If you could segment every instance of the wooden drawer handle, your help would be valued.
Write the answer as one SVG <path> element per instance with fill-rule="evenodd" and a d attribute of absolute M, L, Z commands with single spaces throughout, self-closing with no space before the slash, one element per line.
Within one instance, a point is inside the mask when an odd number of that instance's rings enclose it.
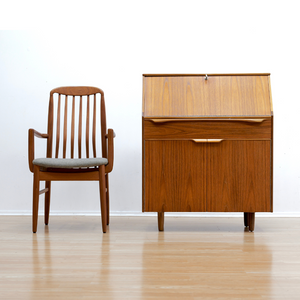
<path fill-rule="evenodd" d="M 229 121 L 227 122 L 236 121 L 242 122 L 257 123 L 261 123 L 266 120 L 264 119 L 147 119 L 154 123 L 161 123 L 174 122 L 178 122 L 183 121 L 181 122 L 194 121 Z"/>
<path fill-rule="evenodd" d="M 191 141 L 198 143 L 219 143 L 223 141 L 223 139 L 194 139 Z"/>

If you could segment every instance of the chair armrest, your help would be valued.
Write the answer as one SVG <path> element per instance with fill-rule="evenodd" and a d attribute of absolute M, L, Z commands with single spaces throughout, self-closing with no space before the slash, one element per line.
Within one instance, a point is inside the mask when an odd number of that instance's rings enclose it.
<path fill-rule="evenodd" d="M 114 162 L 114 142 L 113 140 L 116 135 L 115 134 L 113 130 L 114 129 L 108 129 L 108 134 L 107 132 L 106 137 L 108 140 L 108 155 L 107 160 L 108 158 L 108 163 L 105 168 L 105 172 L 108 173 L 109 173 L 112 171 Z"/>
<path fill-rule="evenodd" d="M 44 134 L 40 133 L 37 131 L 33 129 L 29 129 L 28 134 L 28 158 L 29 168 L 32 173 L 34 168 L 33 163 L 32 163 L 35 157 L 34 152 L 34 137 L 43 138 L 48 138 L 48 134 Z"/>

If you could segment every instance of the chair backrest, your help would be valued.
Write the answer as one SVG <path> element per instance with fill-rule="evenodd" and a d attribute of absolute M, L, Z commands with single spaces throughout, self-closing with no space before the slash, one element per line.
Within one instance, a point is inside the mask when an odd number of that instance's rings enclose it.
<path fill-rule="evenodd" d="M 107 157 L 106 128 L 106 119 L 104 93 L 101 89 L 93 87 L 86 87 L 78 86 L 76 87 L 62 87 L 54 89 L 50 92 L 50 96 L 48 118 L 48 132 L 47 157 L 64 158 L 72 158 Z M 102 151 L 100 151 L 100 141 L 101 139 Z"/>

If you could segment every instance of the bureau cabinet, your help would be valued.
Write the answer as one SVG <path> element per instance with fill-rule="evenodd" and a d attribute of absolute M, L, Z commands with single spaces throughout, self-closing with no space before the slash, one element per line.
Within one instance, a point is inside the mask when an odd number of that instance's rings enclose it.
<path fill-rule="evenodd" d="M 206 75 L 144 75 L 143 98 L 143 212 L 158 212 L 159 231 L 164 229 L 164 212 L 243 212 L 245 226 L 254 231 L 255 212 L 272 212 L 273 116 L 269 74 L 219 74 Z"/>

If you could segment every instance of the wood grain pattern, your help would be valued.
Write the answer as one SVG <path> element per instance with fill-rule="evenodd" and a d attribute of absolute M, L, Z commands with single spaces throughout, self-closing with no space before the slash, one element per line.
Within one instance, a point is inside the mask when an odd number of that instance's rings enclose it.
<path fill-rule="evenodd" d="M 99 179 L 98 168 L 91 168 L 86 170 L 88 171 L 86 172 L 71 172 L 73 171 L 67 172 L 63 172 L 59 173 L 51 171 L 52 172 L 43 171 L 45 172 L 40 172 L 40 181 L 99 181 Z"/>
<path fill-rule="evenodd" d="M 185 122 L 177 121 L 162 123 L 155 123 L 144 118 L 144 139 L 177 139 L 212 138 L 239 139 L 271 139 L 271 118 L 267 118 L 266 120 L 260 123 L 225 120 L 213 121 L 215 120 L 197 120 Z"/>
<path fill-rule="evenodd" d="M 58 93 L 56 94 L 61 94 L 69 96 L 82 96 L 91 95 L 99 93 L 102 95 L 104 95 L 103 90 L 100 89 L 95 87 L 83 86 L 70 86 L 66 87 L 61 87 L 53 89 L 50 92 L 50 97 L 54 95 L 52 94 Z"/>
<path fill-rule="evenodd" d="M 61 299 L 68 300 L 86 299 L 90 300 L 109 299 L 151 300 L 155 299 L 170 300 L 193 300 L 197 299 L 214 300 L 227 300 L 298 299 L 300 294 L 299 276 L 300 250 L 300 218 L 256 217 L 256 232 L 252 233 L 242 227 L 243 221 L 242 217 L 229 218 L 225 217 L 165 217 L 165 232 L 157 232 L 157 217 L 136 217 L 114 216 L 106 234 L 100 235 L 101 226 L 98 216 L 52 216 L 51 226 L 46 226 L 35 235 L 30 232 L 31 222 L 30 216 L 0 216 L 1 229 L 0 234 L 0 287 L 2 300 L 18 300 L 22 299 L 39 300 Z"/>
<path fill-rule="evenodd" d="M 196 145 L 191 141 L 145 141 L 145 168 L 144 207 L 145 211 L 164 212 L 172 211 L 177 212 L 206 211 L 205 182 L 205 146 L 202 144 Z"/>
<path fill-rule="evenodd" d="M 207 144 L 207 164 L 206 166 L 207 170 L 206 183 L 207 211 L 216 212 L 270 212 L 271 194 L 270 190 L 271 184 L 271 168 L 270 164 L 271 160 L 271 154 L 270 141 L 224 141 L 219 144 Z"/>
<path fill-rule="evenodd" d="M 270 141 L 222 141 L 218 143 L 194 143 L 190 141 L 176 140 L 178 141 L 145 141 L 145 175 L 144 211 L 187 212 L 192 211 L 223 212 L 271 212 L 270 188 L 271 184 L 270 178 Z"/>
<path fill-rule="evenodd" d="M 268 75 L 257 75 L 255 76 L 213 76 L 206 80 L 205 77 L 197 76 L 166 77 L 162 76 L 158 77 L 144 77 L 144 117 L 178 117 L 195 116 L 195 117 L 208 116 L 271 116 L 271 105 L 270 101 Z"/>

